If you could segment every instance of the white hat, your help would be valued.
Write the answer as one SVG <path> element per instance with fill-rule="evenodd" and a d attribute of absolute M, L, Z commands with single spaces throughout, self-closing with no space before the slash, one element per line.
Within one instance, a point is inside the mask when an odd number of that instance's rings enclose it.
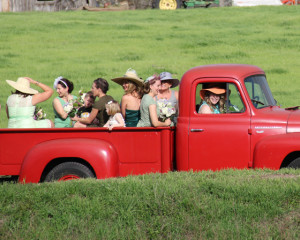
<path fill-rule="evenodd" d="M 142 79 L 138 77 L 138 76 L 135 70 L 130 68 L 126 71 L 126 72 L 124 76 L 122 77 L 111 79 L 113 81 L 120 85 L 122 85 L 124 81 L 129 80 L 135 83 L 140 86 L 143 86 L 144 83 Z"/>
<path fill-rule="evenodd" d="M 23 93 L 32 94 L 37 94 L 38 92 L 37 90 L 30 88 L 30 83 L 28 79 L 21 77 L 16 81 L 17 82 L 10 80 L 6 80 L 7 83 L 14 88 L 19 91 Z"/>

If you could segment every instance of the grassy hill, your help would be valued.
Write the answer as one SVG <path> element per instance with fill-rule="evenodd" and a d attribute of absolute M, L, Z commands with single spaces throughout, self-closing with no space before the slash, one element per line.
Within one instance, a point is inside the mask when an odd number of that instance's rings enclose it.
<path fill-rule="evenodd" d="M 6 239 L 151 239 L 295 239 L 299 239 L 300 195 L 300 170 L 261 171 L 253 170 L 226 170 L 218 172 L 176 172 L 165 174 L 156 174 L 104 180 L 88 180 L 24 185 L 4 182 L 0 186 L 0 239 Z"/>

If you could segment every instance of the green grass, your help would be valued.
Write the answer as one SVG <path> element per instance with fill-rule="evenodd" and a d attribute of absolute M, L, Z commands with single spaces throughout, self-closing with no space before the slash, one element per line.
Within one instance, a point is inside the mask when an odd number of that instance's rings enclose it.
<path fill-rule="evenodd" d="M 241 63 L 258 65 L 266 71 L 269 83 L 276 99 L 283 107 L 299 105 L 300 80 L 300 67 L 299 56 L 300 44 L 299 40 L 300 32 L 300 6 L 288 6 L 273 7 L 220 8 L 179 10 L 174 11 L 144 10 L 116 12 L 93 12 L 83 11 L 46 13 L 36 12 L 14 13 L 0 13 L 0 52 L 0 87 L 2 91 L 0 98 L 0 102 L 2 106 L 0 127 L 7 127 L 7 121 L 4 109 L 6 100 L 12 89 L 6 84 L 5 79 L 15 80 L 21 76 L 28 76 L 52 86 L 54 79 L 61 75 L 73 81 L 75 85 L 74 94 L 82 87 L 89 89 L 93 80 L 99 77 L 103 77 L 110 81 L 110 89 L 109 94 L 119 101 L 123 92 L 121 87 L 109 80 L 114 77 L 122 76 L 128 68 L 133 67 L 143 79 L 154 73 L 170 71 L 179 79 L 188 69 L 199 65 L 221 63 Z M 56 94 L 52 98 L 41 105 L 46 111 L 49 117 L 53 119 L 52 101 Z"/>
<path fill-rule="evenodd" d="M 165 174 L 153 174 L 141 176 L 103 180 L 88 180 L 24 185 L 20 184 L 6 183 L 0 184 L 0 239 L 137 239 L 299 239 L 300 170 L 261 171 L 249 170 L 227 170 L 218 172 L 176 172 Z"/>

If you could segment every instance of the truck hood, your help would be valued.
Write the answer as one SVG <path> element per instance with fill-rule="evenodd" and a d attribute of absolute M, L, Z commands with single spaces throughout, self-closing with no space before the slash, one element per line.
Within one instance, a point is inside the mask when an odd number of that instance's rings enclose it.
<path fill-rule="evenodd" d="M 285 131 L 283 132 L 289 133 L 300 132 L 300 110 L 297 109 L 297 107 L 293 108 L 286 108 L 286 109 L 278 107 L 279 106 L 275 106 L 273 107 L 269 107 L 258 110 L 257 114 L 255 113 L 256 117 L 255 116 L 253 120 L 254 125 L 259 128 L 258 126 L 262 127 L 263 128 L 283 128 L 281 129 Z"/>
<path fill-rule="evenodd" d="M 300 132 L 300 110 L 292 110 L 288 118 L 287 125 L 287 133 L 291 133 Z"/>

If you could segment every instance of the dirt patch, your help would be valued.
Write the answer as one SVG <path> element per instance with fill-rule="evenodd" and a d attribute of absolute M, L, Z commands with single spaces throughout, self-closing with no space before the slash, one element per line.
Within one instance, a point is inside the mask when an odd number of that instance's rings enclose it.
<path fill-rule="evenodd" d="M 271 179 L 286 178 L 299 178 L 300 176 L 300 175 L 290 174 L 269 174 L 271 175 L 266 175 L 260 176 L 260 178 L 267 179 Z"/>

